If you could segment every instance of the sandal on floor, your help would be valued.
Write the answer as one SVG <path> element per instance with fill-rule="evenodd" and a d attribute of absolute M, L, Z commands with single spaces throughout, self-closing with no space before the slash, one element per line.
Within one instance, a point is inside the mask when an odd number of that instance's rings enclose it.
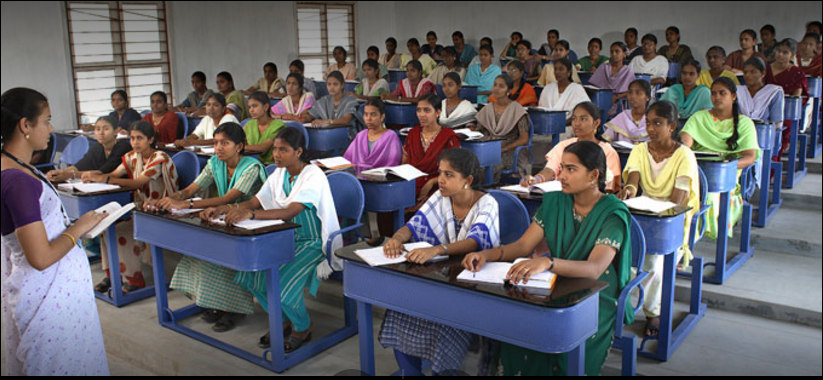
<path fill-rule="evenodd" d="M 95 285 L 94 291 L 98 293 L 105 293 L 109 291 L 112 285 L 111 284 L 111 280 L 108 278 L 104 278 L 96 287 Z"/>
<path fill-rule="evenodd" d="M 132 285 L 125 285 L 122 290 L 124 295 L 127 294 L 143 289 L 143 287 L 140 287 Z"/>
<path fill-rule="evenodd" d="M 293 352 L 297 350 L 307 343 L 311 341 L 312 337 L 311 332 L 304 338 L 298 338 L 291 335 L 285 339 L 284 344 L 289 347 L 285 347 L 285 353 L 288 354 Z"/>
<path fill-rule="evenodd" d="M 220 319 L 212 327 L 213 332 L 222 333 L 227 332 L 231 330 L 235 327 L 235 322 L 234 320 L 237 315 L 232 313 L 224 313 Z"/>
<path fill-rule="evenodd" d="M 200 318 L 205 322 L 209 324 L 214 324 L 218 322 L 222 317 L 223 316 L 223 312 L 216 310 L 208 309 L 210 310 L 207 310 L 202 314 Z"/>
<path fill-rule="evenodd" d="M 644 332 L 651 332 L 651 334 L 647 334 L 647 336 L 653 337 L 655 336 L 659 336 L 659 325 L 651 323 L 650 321 L 647 321 L 644 330 Z"/>
<path fill-rule="evenodd" d="M 263 349 L 267 349 L 271 348 L 271 336 L 268 332 L 265 336 L 261 337 L 258 343 L 258 347 Z M 291 325 L 283 329 L 283 335 L 284 339 L 289 337 L 292 334 L 293 328 Z"/>

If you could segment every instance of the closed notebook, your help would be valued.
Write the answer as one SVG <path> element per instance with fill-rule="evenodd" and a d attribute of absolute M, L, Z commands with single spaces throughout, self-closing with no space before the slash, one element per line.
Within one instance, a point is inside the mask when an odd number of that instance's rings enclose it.
<path fill-rule="evenodd" d="M 459 281 L 474 283 L 504 285 L 507 283 L 506 276 L 513 266 L 529 259 L 521 258 L 512 263 L 507 263 L 497 262 L 485 264 L 481 270 L 474 274 L 469 270 L 465 270 L 456 278 Z M 541 289 L 552 289 L 556 281 L 557 277 L 554 273 L 547 271 L 542 273 L 532 276 L 526 284 L 521 283 L 516 286 L 520 286 Z"/>
<path fill-rule="evenodd" d="M 246 220 L 240 222 L 234 223 L 234 227 L 250 231 L 274 226 L 284 224 L 283 220 Z M 225 221 L 225 214 L 211 220 L 211 223 L 218 225 L 225 226 L 227 225 Z"/>
<path fill-rule="evenodd" d="M 107 213 L 108 215 L 91 230 L 87 233 L 80 237 L 85 240 L 97 238 L 101 233 L 126 214 L 134 209 L 136 204 L 130 203 L 124 206 L 122 206 L 116 202 L 111 202 L 96 210 L 97 213 Z"/>
<path fill-rule="evenodd" d="M 358 256 L 371 266 L 374 267 L 398 264 L 404 263 L 407 261 L 406 256 L 408 253 L 416 249 L 427 248 L 432 247 L 432 245 L 424 242 L 418 243 L 410 243 L 404 245 L 404 254 L 396 258 L 389 258 L 385 256 L 384 249 L 383 247 L 379 247 L 371 249 L 357 250 L 355 252 Z M 431 263 L 441 261 L 448 259 L 448 256 L 437 256 L 426 263 Z"/>

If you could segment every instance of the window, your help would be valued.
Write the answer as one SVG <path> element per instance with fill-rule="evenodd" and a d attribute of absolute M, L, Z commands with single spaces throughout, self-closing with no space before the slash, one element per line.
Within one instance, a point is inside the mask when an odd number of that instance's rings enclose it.
<path fill-rule="evenodd" d="M 66 3 L 77 111 L 80 123 L 88 123 L 111 112 L 110 94 L 117 89 L 124 89 L 129 94 L 131 107 L 139 111 L 150 109 L 150 94 L 156 91 L 164 91 L 171 96 L 171 88 L 165 3 L 161 1 L 141 2 L 79 2 L 71 1 Z"/>
<path fill-rule="evenodd" d="M 348 53 L 347 62 L 357 62 L 357 57 L 354 26 L 354 5 L 345 3 L 318 3 L 298 2 L 296 8 L 298 39 L 298 56 L 304 63 L 306 68 L 304 73 L 307 78 L 314 78 L 322 81 L 323 74 L 328 66 L 335 63 L 333 56 L 333 47 L 342 46 Z"/>

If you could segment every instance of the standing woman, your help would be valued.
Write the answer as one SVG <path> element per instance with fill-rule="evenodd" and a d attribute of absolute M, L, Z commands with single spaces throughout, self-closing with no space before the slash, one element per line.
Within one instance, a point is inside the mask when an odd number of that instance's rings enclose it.
<path fill-rule="evenodd" d="M 714 106 L 713 110 L 701 111 L 692 116 L 685 125 L 681 134 L 682 143 L 694 151 L 709 152 L 738 156 L 738 178 L 744 168 L 754 165 L 761 153 L 758 143 L 756 129 L 751 119 L 740 114 L 737 98 L 737 87 L 729 78 L 719 78 L 712 86 L 712 101 Z M 706 233 L 712 240 L 717 239 L 719 229 L 717 223 L 720 211 L 720 197 L 718 193 L 710 193 L 708 200 L 710 207 Z M 732 237 L 734 225 L 742 218 L 743 200 L 739 184 L 731 195 L 731 199 L 728 235 Z"/>
<path fill-rule="evenodd" d="M 304 91 L 304 78 L 301 74 L 295 73 L 291 73 L 287 76 L 286 85 L 287 96 L 283 98 L 280 102 L 271 107 L 275 119 L 291 121 L 300 121 L 305 113 L 314 106 L 315 100 L 313 93 L 309 91 Z"/>
<path fill-rule="evenodd" d="M 465 85 L 478 86 L 478 94 L 477 103 L 487 103 L 487 99 L 491 92 L 495 78 L 501 74 L 502 72 L 499 66 L 493 64 L 494 55 L 494 51 L 491 45 L 484 45 L 480 47 L 480 52 L 479 56 L 480 64 L 471 65 L 468 69 L 465 79 Z"/>
<path fill-rule="evenodd" d="M 598 376 L 612 345 L 613 333 L 617 318 L 618 300 L 622 290 L 627 286 L 632 276 L 631 266 L 632 258 L 630 234 L 631 216 L 626 205 L 613 195 L 607 193 L 606 156 L 596 142 L 582 141 L 569 146 L 564 151 L 562 161 L 563 169 L 559 178 L 563 191 L 544 194 L 541 208 L 537 212 L 530 227 L 518 241 L 512 244 L 467 255 L 463 261 L 463 267 L 473 272 L 480 271 L 487 262 L 511 262 L 520 258 L 531 258 L 512 266 L 506 277 L 514 285 L 522 283 L 527 284 L 530 277 L 548 270 L 563 278 L 579 278 L 602 281 L 610 285 L 599 293 L 598 332 L 585 343 L 585 373 L 589 376 Z M 502 343 L 491 356 L 491 374 L 537 376 L 555 375 L 562 376 L 567 373 L 567 354 L 543 354 L 524 348 Z M 550 254 L 534 257 L 533 252 L 545 238 Z M 635 320 L 632 308 L 627 301 L 625 323 L 630 324 Z"/>
<path fill-rule="evenodd" d="M 254 91 L 248 99 L 249 109 L 252 119 L 248 121 L 243 129 L 246 137 L 245 149 L 254 152 L 261 152 L 258 159 L 265 165 L 270 165 L 274 163 L 272 158 L 273 144 L 274 138 L 285 125 L 282 121 L 273 119 L 273 115 L 269 106 L 269 99 L 266 93 L 261 91 Z"/>
<path fill-rule="evenodd" d="M 157 133 L 159 146 L 173 143 L 177 140 L 179 118 L 175 112 L 169 112 L 166 92 L 158 91 L 150 95 L 151 107 L 152 112 L 144 117 L 142 120 L 150 123 Z"/>
<path fill-rule="evenodd" d="M 71 225 L 56 190 L 41 172 L 27 164 L 34 151 L 45 149 L 52 133 L 51 114 L 47 99 L 37 91 L 25 88 L 14 88 L 3 93 L 0 143 L 2 171 L 0 206 L 2 255 L 2 319 L 4 334 L 5 362 L 2 369 L 10 376 L 109 376 L 109 371 L 97 307 L 92 288 L 91 272 L 85 251 L 78 244 L 78 238 L 88 232 L 107 216 L 91 211 Z"/>
<path fill-rule="evenodd" d="M 130 139 L 133 151 L 125 155 L 120 166 L 109 174 L 94 174 L 87 176 L 84 182 L 108 183 L 126 188 L 136 189 L 133 194 L 135 204 L 140 205 L 150 200 L 158 200 L 178 191 L 178 177 L 176 169 L 170 157 L 164 152 L 156 149 L 156 133 L 149 123 L 140 121 L 133 124 L 130 129 Z M 133 219 L 116 222 L 117 247 L 120 260 L 119 271 L 115 270 L 117 275 L 123 275 L 126 280 L 122 292 L 127 293 L 147 287 L 141 265 L 151 265 L 151 255 L 146 244 L 134 240 Z M 111 287 L 108 249 L 104 234 L 101 249 L 103 270 L 106 271 L 106 278 L 94 288 L 97 292 L 106 293 Z"/>
<path fill-rule="evenodd" d="M 240 90 L 236 90 L 231 74 L 227 72 L 222 72 L 217 75 L 217 84 L 218 90 L 225 98 L 227 104 L 234 104 L 239 108 L 240 112 L 239 120 L 243 120 L 249 118 L 248 108 L 246 102 L 244 93 Z"/>
<path fill-rule="evenodd" d="M 680 117 L 686 119 L 690 117 L 698 111 L 712 108 L 711 97 L 711 90 L 706 86 L 697 84 L 701 67 L 700 62 L 693 60 L 682 66 L 681 73 L 680 84 L 676 84 L 670 87 L 660 99 L 669 101 L 676 105 L 678 109 L 678 113 Z"/>

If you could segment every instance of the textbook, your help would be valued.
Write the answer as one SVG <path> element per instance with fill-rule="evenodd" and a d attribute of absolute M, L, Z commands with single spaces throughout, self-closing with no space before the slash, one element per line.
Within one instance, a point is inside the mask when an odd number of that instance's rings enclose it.
<path fill-rule="evenodd" d="M 68 192 L 73 192 L 75 191 L 83 193 L 95 193 L 108 191 L 117 190 L 121 188 L 121 186 L 102 183 L 67 183 L 63 184 L 59 184 L 57 189 Z"/>
<path fill-rule="evenodd" d="M 626 150 L 633 150 L 635 147 L 635 145 L 629 142 L 623 141 L 615 141 L 610 144 L 614 147 L 614 148 Z"/>
<path fill-rule="evenodd" d="M 510 192 L 521 193 L 526 193 L 524 194 L 532 193 L 543 194 L 553 192 L 558 192 L 562 191 L 562 184 L 558 181 L 549 181 L 527 187 L 516 185 L 502 187 L 501 190 Z"/>
<path fill-rule="evenodd" d="M 284 224 L 283 220 L 247 220 L 233 224 L 235 227 L 250 231 L 269 227 Z M 220 216 L 211 220 L 211 223 L 222 226 L 226 226 L 225 215 Z"/>
<path fill-rule="evenodd" d="M 635 198 L 624 200 L 625 205 L 633 210 L 646 211 L 658 214 L 669 210 L 676 207 L 678 204 L 666 201 L 661 201 L 644 196 L 640 196 Z"/>
<path fill-rule="evenodd" d="M 406 256 L 408 253 L 416 249 L 433 247 L 431 244 L 424 242 L 419 243 L 410 243 L 404 245 L 404 254 L 396 258 L 392 259 L 385 256 L 383 247 L 379 247 L 371 249 L 358 250 L 354 251 L 357 255 L 372 267 L 399 264 L 407 262 Z M 427 263 L 432 263 L 447 260 L 449 256 L 436 256 L 428 261 Z"/>
<path fill-rule="evenodd" d="M 387 168 L 377 168 L 361 172 L 361 176 L 365 177 L 368 179 L 374 179 L 384 181 L 388 178 L 389 175 L 394 175 L 408 181 L 414 180 L 421 177 L 425 177 L 427 174 L 419 170 L 413 166 L 408 164 L 399 166 Z"/>
<path fill-rule="evenodd" d="M 332 157 L 334 158 L 318 159 L 311 161 L 312 164 L 332 170 L 340 170 L 349 168 L 354 166 L 352 163 L 343 157 Z"/>
<path fill-rule="evenodd" d="M 466 141 L 472 141 L 481 139 L 485 137 L 482 133 L 473 131 L 467 128 L 463 128 L 465 129 L 460 129 L 454 130 L 454 133 L 462 136 L 466 137 Z"/>
<path fill-rule="evenodd" d="M 133 210 L 135 207 L 135 203 L 129 203 L 128 205 L 122 206 L 116 202 L 111 202 L 96 210 L 97 213 L 106 213 L 109 215 L 97 224 L 94 228 L 87 233 L 81 236 L 80 238 L 86 240 L 93 239 L 97 237 L 119 219 L 127 213 Z"/>
<path fill-rule="evenodd" d="M 527 260 L 526 258 L 521 258 L 512 263 L 507 263 L 495 262 L 485 264 L 481 270 L 476 273 L 473 273 L 467 269 L 462 272 L 457 278 L 458 281 L 483 284 L 489 284 L 504 285 L 508 284 L 506 276 L 510 270 L 514 265 Z M 550 290 L 554 287 L 557 277 L 554 273 L 548 271 L 532 276 L 526 284 L 521 283 L 516 286 Z"/>
<path fill-rule="evenodd" d="M 409 106 L 414 105 L 414 104 L 410 102 L 405 102 L 389 100 L 383 100 L 384 104 L 395 105 Z"/>

